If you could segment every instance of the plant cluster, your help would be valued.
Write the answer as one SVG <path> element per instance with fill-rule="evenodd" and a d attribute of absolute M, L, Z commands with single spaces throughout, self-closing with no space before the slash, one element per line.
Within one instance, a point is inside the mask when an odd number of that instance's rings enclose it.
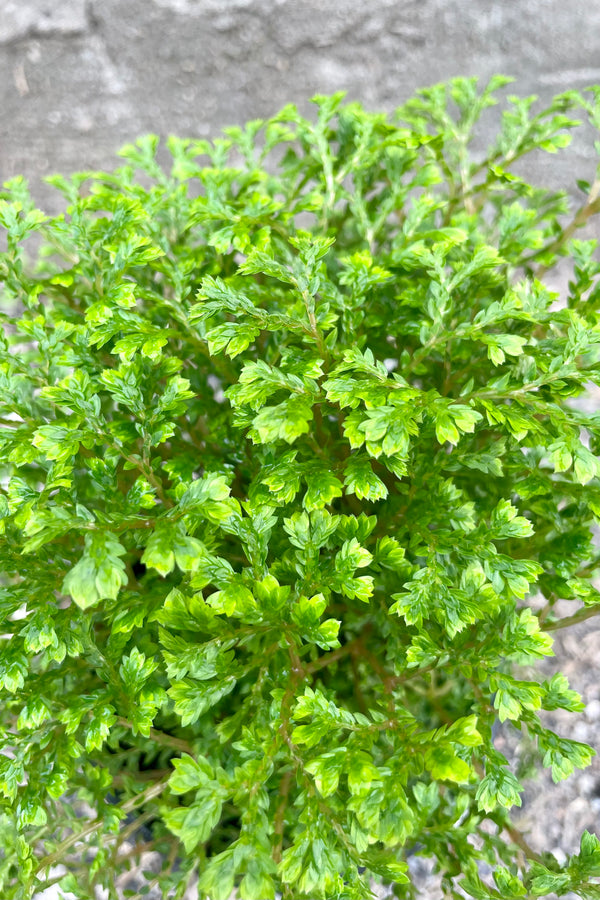
<path fill-rule="evenodd" d="M 0 642 L 0 895 L 25 899 L 54 881 L 76 898 L 117 897 L 132 863 L 149 848 L 159 852 L 164 866 L 151 880 L 164 897 L 181 898 L 190 884 L 210 900 L 288 898 L 366 900 L 379 882 L 399 898 L 415 897 L 407 860 L 414 852 L 435 859 L 447 897 L 507 900 L 573 892 L 584 898 L 600 897 L 600 841 L 588 832 L 566 863 L 533 851 L 512 820 L 525 777 L 494 744 L 500 721 L 558 781 L 590 763 L 593 749 L 545 727 L 543 710 L 583 710 L 565 676 L 536 677 L 535 662 L 552 654 L 552 631 L 600 613 L 600 594 L 592 582 L 600 563 L 592 532 L 600 516 L 600 417 L 580 408 L 586 384 L 600 384 L 600 267 L 596 242 L 576 235 L 600 206 L 599 170 L 577 185 L 584 198 L 574 212 L 569 195 L 527 183 L 517 163 L 528 153 L 560 151 L 581 121 L 600 131 L 600 88 L 563 93 L 541 110 L 532 98 L 507 97 L 493 146 L 479 157 L 469 149 L 478 120 L 510 79 L 495 76 L 484 88 L 464 77 L 420 91 L 391 116 L 370 113 L 339 95 L 315 97 L 316 114 L 306 119 L 291 105 L 272 119 L 229 129 L 216 141 L 169 139 L 166 166 L 154 135 L 123 148 L 120 169 L 47 179 L 66 197 L 65 212 L 50 218 L 35 207 L 22 177 L 6 183 L 0 197 L 2 306 L 0 348 L 0 607 L 4 626 Z M 561 298 L 543 280 L 559 264 L 571 267 L 568 292 Z M 571 600 L 574 614 L 560 618 L 556 601 Z"/>

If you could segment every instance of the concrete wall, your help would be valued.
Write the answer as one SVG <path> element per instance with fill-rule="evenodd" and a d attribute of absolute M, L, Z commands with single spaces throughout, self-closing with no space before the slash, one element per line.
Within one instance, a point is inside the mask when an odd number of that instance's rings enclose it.
<path fill-rule="evenodd" d="M 304 105 L 312 93 L 347 89 L 350 96 L 374 108 L 393 109 L 416 88 L 459 74 L 488 76 L 499 71 L 517 77 L 515 92 L 546 97 L 561 89 L 600 82 L 600 0 L 300 0 L 0 0 L 0 181 L 20 172 L 30 177 L 35 194 L 46 199 L 51 194 L 39 181 L 44 174 L 114 166 L 114 152 L 124 143 L 147 131 L 186 136 L 213 136 L 221 126 L 268 115 L 292 100 Z M 553 159 L 549 159 L 542 172 L 552 181 L 558 178 Z M 585 164 L 577 174 L 591 175 Z"/>

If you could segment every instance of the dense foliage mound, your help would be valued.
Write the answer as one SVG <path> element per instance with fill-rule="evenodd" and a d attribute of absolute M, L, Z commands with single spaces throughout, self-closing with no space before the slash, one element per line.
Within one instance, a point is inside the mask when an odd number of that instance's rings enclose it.
<path fill-rule="evenodd" d="M 318 113 L 306 120 L 290 105 L 272 120 L 229 129 L 217 141 L 169 139 L 166 166 L 154 135 L 124 148 L 118 170 L 47 179 L 68 199 L 65 213 L 51 218 L 36 209 L 20 177 L 5 184 L 0 205 L 4 239 L 0 395 L 1 739 L 0 896 L 25 899 L 54 881 L 77 898 L 118 897 L 128 870 L 144 850 L 158 850 L 164 869 L 150 878 L 163 897 L 182 897 L 188 884 L 210 900 L 288 898 L 363 900 L 380 881 L 398 898 L 414 896 L 406 861 L 414 852 L 434 858 L 451 897 L 514 898 L 571 892 L 599 897 L 600 842 L 586 832 L 579 853 L 562 865 L 549 854 L 535 854 L 511 820 L 524 777 L 494 745 L 498 722 L 515 729 L 556 782 L 591 762 L 592 748 L 545 728 L 542 710 L 583 708 L 564 676 L 535 679 L 535 662 L 552 653 L 551 631 L 600 612 L 600 595 L 592 584 L 600 562 L 592 534 L 600 513 L 600 417 L 583 412 L 579 400 L 589 382 L 600 384 L 600 265 L 595 242 L 575 234 L 600 207 L 598 174 L 577 184 L 583 200 L 571 213 L 568 194 L 528 185 L 515 165 L 528 152 L 566 148 L 573 127 L 600 129 L 600 88 L 563 94 L 538 112 L 532 99 L 507 98 L 494 145 L 478 158 L 468 152 L 474 124 L 510 79 L 496 77 L 482 90 L 469 78 L 423 90 L 388 118 L 336 96 L 314 98 Z M 560 263 L 570 269 L 569 289 L 560 298 L 542 279 Z"/>

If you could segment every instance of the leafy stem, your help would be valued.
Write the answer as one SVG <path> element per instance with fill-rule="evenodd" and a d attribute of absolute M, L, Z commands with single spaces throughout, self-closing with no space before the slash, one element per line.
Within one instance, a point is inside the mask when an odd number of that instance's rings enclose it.
<path fill-rule="evenodd" d="M 593 606 L 587 606 L 570 616 L 561 618 L 557 620 L 545 621 L 541 624 L 541 631 L 550 631 L 557 630 L 573 626 L 596 616 L 600 614 L 600 604 Z"/>
<path fill-rule="evenodd" d="M 41 859 L 37 865 L 36 872 L 40 872 L 51 867 L 61 861 L 68 850 L 79 842 L 84 840 L 103 828 L 105 821 L 103 817 L 91 821 L 82 829 L 73 833 L 59 844 L 55 851 Z M 117 807 L 124 815 L 156 799 L 167 788 L 168 776 L 158 782 L 151 784 L 147 788 Z"/>

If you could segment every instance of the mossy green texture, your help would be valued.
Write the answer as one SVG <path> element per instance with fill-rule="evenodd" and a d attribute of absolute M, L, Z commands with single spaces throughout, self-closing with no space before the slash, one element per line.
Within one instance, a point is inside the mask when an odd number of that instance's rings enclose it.
<path fill-rule="evenodd" d="M 448 897 L 516 898 L 574 891 L 584 898 L 599 896 L 600 843 L 586 832 L 579 853 L 561 866 L 550 854 L 536 854 L 511 822 L 511 808 L 520 805 L 521 776 L 494 745 L 497 720 L 519 728 L 531 754 L 559 780 L 591 762 L 592 748 L 545 728 L 540 711 L 583 708 L 564 676 L 536 680 L 535 661 L 552 653 L 551 632 L 600 612 L 594 523 L 600 518 L 600 419 L 577 404 L 588 384 L 600 384 L 600 265 L 595 241 L 578 239 L 578 229 L 600 210 L 598 167 L 578 184 L 581 202 L 523 181 L 514 165 L 527 153 L 563 151 L 580 121 L 600 129 L 600 88 L 563 94 L 541 110 L 532 98 L 503 100 L 495 144 L 477 157 L 468 149 L 479 117 L 510 80 L 497 76 L 485 88 L 466 78 L 423 90 L 391 116 L 370 113 L 339 95 L 315 97 L 316 115 L 306 120 L 291 105 L 271 120 L 228 129 L 217 141 L 168 139 L 169 162 L 153 135 L 123 149 L 120 169 L 49 179 L 66 196 L 66 212 L 51 219 L 35 208 L 22 178 L 5 184 L 0 209 L 6 251 L 0 255 L 3 335 L 0 339 L 1 613 L 0 895 L 26 899 L 51 881 L 85 900 L 101 885 L 116 899 L 118 878 L 144 849 L 158 850 L 165 865 L 152 880 L 165 897 L 182 897 L 188 883 L 210 900 L 288 898 L 367 900 L 375 883 L 386 882 L 399 899 L 415 896 L 406 861 L 414 851 L 435 858 Z M 568 290 L 560 299 L 545 279 L 560 264 L 570 271 Z M 560 619 L 555 611 L 558 599 L 573 601 L 573 614 Z"/>

